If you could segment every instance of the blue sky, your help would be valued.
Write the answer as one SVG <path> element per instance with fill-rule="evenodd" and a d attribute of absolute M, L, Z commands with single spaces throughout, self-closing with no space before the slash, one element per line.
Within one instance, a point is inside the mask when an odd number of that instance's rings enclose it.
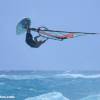
<path fill-rule="evenodd" d="M 90 36 L 86 36 L 72 39 L 61 41 L 63 42 L 53 40 L 49 40 L 39 48 L 30 48 L 25 42 L 25 34 L 18 36 L 16 34 L 16 25 L 18 21 L 25 17 L 30 17 L 32 21 L 32 27 L 45 26 L 49 28 L 49 29 L 53 29 L 71 31 L 75 31 L 96 32 L 100 32 L 100 1 L 98 0 L 0 0 L 0 13 L 1 11 L 0 18 L 0 66 L 0 70 L 100 70 L 100 36 L 98 35 Z"/>

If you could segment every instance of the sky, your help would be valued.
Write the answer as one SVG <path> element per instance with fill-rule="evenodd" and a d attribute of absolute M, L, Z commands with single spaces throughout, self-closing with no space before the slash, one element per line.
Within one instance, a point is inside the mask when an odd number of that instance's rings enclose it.
<path fill-rule="evenodd" d="M 49 40 L 39 48 L 32 48 L 28 46 L 25 42 L 25 34 L 20 35 L 16 35 L 16 26 L 19 21 L 24 18 L 27 17 L 31 18 L 32 24 L 31 28 L 32 27 L 46 26 L 50 29 L 62 30 L 69 31 L 74 31 L 95 32 L 100 32 L 100 1 L 98 0 L 0 0 L 0 53 L 0 70 L 66 70 L 64 71 L 72 70 L 100 70 L 100 35 L 85 36 L 72 39 L 65 40 L 63 41 Z"/>

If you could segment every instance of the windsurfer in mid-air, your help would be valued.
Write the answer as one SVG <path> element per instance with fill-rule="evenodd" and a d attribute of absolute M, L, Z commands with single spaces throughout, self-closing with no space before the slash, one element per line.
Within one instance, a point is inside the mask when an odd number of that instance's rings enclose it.
<path fill-rule="evenodd" d="M 41 45 L 47 41 L 47 37 L 45 40 L 38 40 L 40 36 L 41 37 L 40 35 L 36 36 L 35 35 L 34 39 L 31 33 L 31 31 L 32 30 L 28 29 L 26 35 L 26 40 L 25 40 L 27 44 L 31 47 L 36 48 L 40 47 Z"/>
<path fill-rule="evenodd" d="M 70 32 L 64 31 L 50 30 L 48 28 L 44 27 L 33 28 L 29 27 L 31 26 L 31 20 L 29 18 L 25 18 L 23 19 L 17 24 L 16 29 L 16 33 L 19 34 L 26 33 L 26 39 L 25 40 L 26 42 L 30 47 L 37 48 L 39 47 L 49 39 L 58 40 L 62 41 L 62 40 L 66 39 L 75 38 L 75 37 L 87 35 L 100 34 L 100 33 L 94 33 L 80 32 Z M 31 31 L 39 33 L 38 34 L 38 35 L 33 37 Z"/>

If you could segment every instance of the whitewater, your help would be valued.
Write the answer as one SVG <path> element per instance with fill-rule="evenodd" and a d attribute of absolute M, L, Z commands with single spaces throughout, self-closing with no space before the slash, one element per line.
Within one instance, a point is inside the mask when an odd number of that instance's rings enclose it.
<path fill-rule="evenodd" d="M 16 98 L 7 99 L 10 100 L 100 100 L 100 72 L 98 71 L 0 71 L 0 97 L 6 96 L 5 97 L 13 96 Z M 3 100 L 7 100 L 5 99 L 4 99 Z M 1 100 L 3 99 L 0 99 Z"/>

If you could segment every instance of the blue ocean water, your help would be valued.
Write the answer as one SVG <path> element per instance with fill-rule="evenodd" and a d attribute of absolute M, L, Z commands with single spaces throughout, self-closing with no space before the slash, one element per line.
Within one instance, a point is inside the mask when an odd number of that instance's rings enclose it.
<path fill-rule="evenodd" d="M 57 71 L 0 71 L 0 100 L 96 100 L 100 100 L 100 72 L 94 71 Z M 10 98 L 7 99 L 7 96 L 13 96 L 16 98 Z M 2 98 L 4 95 L 6 98 L 6 99 Z"/>

